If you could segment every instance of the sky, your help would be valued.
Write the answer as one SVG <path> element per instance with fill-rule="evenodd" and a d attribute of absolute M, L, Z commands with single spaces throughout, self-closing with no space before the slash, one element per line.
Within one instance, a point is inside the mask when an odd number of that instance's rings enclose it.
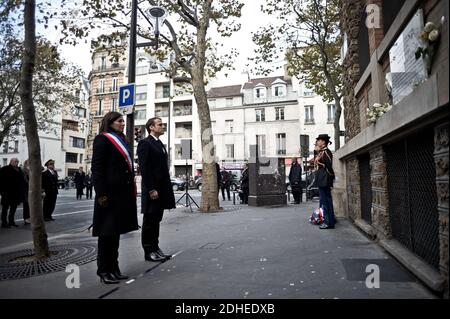
<path fill-rule="evenodd" d="M 238 50 L 239 55 L 235 63 L 236 71 L 228 70 L 222 71 L 217 78 L 211 81 L 211 86 L 223 86 L 227 85 L 240 84 L 247 80 L 247 74 L 242 72 L 246 69 L 246 64 L 249 63 L 248 58 L 252 56 L 255 46 L 251 39 L 251 33 L 257 31 L 262 24 L 270 21 L 270 17 L 268 17 L 260 11 L 260 7 L 264 0 L 243 0 L 245 4 L 242 10 L 242 16 L 239 20 L 241 24 L 241 30 L 233 35 L 229 38 L 223 38 L 225 51 L 234 47 Z M 88 39 L 87 43 L 82 42 L 76 46 L 66 45 L 60 46 L 60 52 L 65 59 L 80 66 L 87 76 L 91 68 L 91 61 L 90 42 Z M 57 42 L 61 34 L 52 28 L 45 30 L 38 27 L 38 31 L 44 34 L 46 38 L 53 42 Z M 279 70 L 275 74 L 279 75 L 283 71 Z M 93 33 L 92 36 L 95 38 L 98 34 Z M 227 72 L 228 76 L 224 76 Z"/>

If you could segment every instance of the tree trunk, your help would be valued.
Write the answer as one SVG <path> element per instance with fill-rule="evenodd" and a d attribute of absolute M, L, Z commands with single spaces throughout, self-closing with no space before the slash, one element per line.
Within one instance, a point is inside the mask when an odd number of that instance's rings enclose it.
<path fill-rule="evenodd" d="M 206 61 L 205 53 L 206 51 L 206 37 L 210 16 L 212 0 L 207 0 L 202 4 L 204 13 L 197 30 L 196 60 L 191 73 L 194 95 L 198 109 L 198 113 L 200 122 L 202 153 L 203 162 L 202 169 L 202 176 L 203 180 L 201 202 L 200 207 L 200 211 L 205 212 L 216 211 L 220 209 L 218 195 L 217 173 L 216 166 L 215 148 L 211 126 L 210 112 L 207 100 L 204 72 Z"/>
<path fill-rule="evenodd" d="M 202 168 L 202 176 L 203 180 L 200 210 L 203 212 L 216 211 L 220 209 L 218 197 L 217 172 L 216 167 L 215 148 L 211 126 L 210 113 L 202 74 L 204 70 L 196 70 L 194 69 L 192 73 L 192 81 L 194 94 L 197 104 L 200 123 L 202 152 L 203 163 Z"/>
<path fill-rule="evenodd" d="M 35 9 L 36 5 L 35 0 L 26 0 L 24 6 L 24 20 L 25 34 L 23 60 L 22 64 L 20 92 L 28 147 L 28 152 L 30 167 L 29 192 L 29 201 L 32 232 L 36 258 L 41 259 L 49 256 L 49 251 L 45 226 L 43 218 L 41 187 L 41 176 L 42 166 L 40 156 L 40 145 L 34 105 L 32 95 L 32 85 L 35 62 L 36 46 L 35 21 Z"/>

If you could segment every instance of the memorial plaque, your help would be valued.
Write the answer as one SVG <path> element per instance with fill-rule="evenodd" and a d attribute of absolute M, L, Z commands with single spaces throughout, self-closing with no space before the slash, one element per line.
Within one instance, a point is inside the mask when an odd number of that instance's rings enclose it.
<path fill-rule="evenodd" d="M 419 9 L 402 32 L 392 47 L 389 52 L 392 81 L 392 91 L 393 103 L 395 104 L 411 93 L 417 85 L 424 81 L 427 77 L 427 73 L 425 64 L 422 58 L 416 60 L 415 53 L 418 47 L 425 45 L 419 36 L 424 26 L 423 19 L 423 14 L 421 9 Z"/>

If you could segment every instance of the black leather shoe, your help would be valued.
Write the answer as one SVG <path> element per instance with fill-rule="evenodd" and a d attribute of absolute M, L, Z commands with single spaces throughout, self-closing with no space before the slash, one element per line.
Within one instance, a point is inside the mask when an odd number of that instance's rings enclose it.
<path fill-rule="evenodd" d="M 318 227 L 321 229 L 332 229 L 335 227 L 333 226 L 328 226 L 327 224 L 323 224 Z"/>
<path fill-rule="evenodd" d="M 16 223 L 12 222 L 14 223 L 9 223 L 9 226 L 12 227 L 19 227 Z"/>
<path fill-rule="evenodd" d="M 166 259 L 169 259 L 173 256 L 171 255 L 166 255 L 159 247 L 156 251 L 157 254 L 162 257 Z"/>
<path fill-rule="evenodd" d="M 11 226 L 7 224 L 3 223 L 2 222 L 1 228 L 11 228 Z"/>
<path fill-rule="evenodd" d="M 116 270 L 116 271 L 111 273 L 114 278 L 118 280 L 124 280 L 129 279 L 129 276 L 121 274 L 120 270 Z"/>
<path fill-rule="evenodd" d="M 100 277 L 100 282 L 106 284 L 117 284 L 120 282 L 110 273 L 101 273 L 97 275 Z"/>
<path fill-rule="evenodd" d="M 153 262 L 165 261 L 166 259 L 166 258 L 161 256 L 156 252 L 150 252 L 152 253 L 145 254 L 145 260 L 148 261 L 155 261 Z"/>

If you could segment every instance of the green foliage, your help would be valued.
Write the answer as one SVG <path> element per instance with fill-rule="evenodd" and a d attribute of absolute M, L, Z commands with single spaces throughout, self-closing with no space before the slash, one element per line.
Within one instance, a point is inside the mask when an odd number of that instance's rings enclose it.
<path fill-rule="evenodd" d="M 39 129 L 48 132 L 55 128 L 51 120 L 57 113 L 62 111 L 64 106 L 70 106 L 77 102 L 73 93 L 78 83 L 82 71 L 61 59 L 56 47 L 46 40 L 41 38 L 37 40 L 36 58 L 33 82 L 33 97 Z M 24 122 L 22 112 L 19 88 L 20 84 L 20 76 L 22 59 L 23 41 L 18 35 L 10 20 L 5 19 L 0 24 L 0 36 L 3 40 L 0 44 L 0 145 L 5 138 L 15 135 L 15 128 L 23 126 Z"/>
<path fill-rule="evenodd" d="M 278 16 L 277 23 L 268 26 L 253 35 L 253 41 L 257 44 L 256 55 L 252 60 L 257 62 L 256 73 L 266 75 L 271 72 L 272 68 L 259 62 L 272 63 L 283 57 L 288 61 L 288 73 L 308 82 L 309 88 L 313 90 L 327 101 L 335 101 L 337 96 L 340 100 L 342 89 L 342 67 L 339 62 L 342 42 L 339 29 L 340 0 L 306 0 L 302 1 L 294 0 L 267 0 L 262 9 L 266 14 Z"/>

